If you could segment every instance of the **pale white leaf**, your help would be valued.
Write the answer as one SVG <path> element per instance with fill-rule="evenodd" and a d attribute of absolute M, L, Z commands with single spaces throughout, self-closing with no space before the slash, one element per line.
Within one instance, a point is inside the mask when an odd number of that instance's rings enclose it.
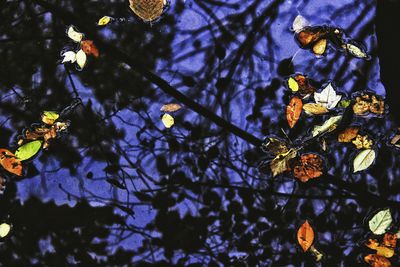
<path fill-rule="evenodd" d="M 375 214 L 369 221 L 369 227 L 372 233 L 376 234 L 377 235 L 381 235 L 385 233 L 390 226 L 392 222 L 392 216 L 390 210 L 391 209 L 384 209 Z"/>
<path fill-rule="evenodd" d="M 73 63 L 76 61 L 76 53 L 73 51 L 67 51 L 62 54 L 63 58 L 62 63 L 70 62 Z"/>
<path fill-rule="evenodd" d="M 371 166 L 375 159 L 376 155 L 375 151 L 371 149 L 365 149 L 358 153 L 354 159 L 353 164 L 353 173 L 364 170 Z"/>
<path fill-rule="evenodd" d="M 338 124 L 338 123 L 342 118 L 342 116 L 340 115 L 338 116 L 334 116 L 330 118 L 321 125 L 318 125 L 313 128 L 312 132 L 312 136 L 314 137 L 321 134 L 335 130 Z"/>
<path fill-rule="evenodd" d="M 368 54 L 360 47 L 354 44 L 350 43 L 347 43 L 344 45 L 346 50 L 352 55 L 358 58 L 368 58 Z"/>
<path fill-rule="evenodd" d="M 67 33 L 68 37 L 74 41 L 75 42 L 80 42 L 83 38 L 84 34 L 77 31 L 74 27 L 75 26 L 69 26 Z"/>
<path fill-rule="evenodd" d="M 6 237 L 9 233 L 11 229 L 11 225 L 6 223 L 2 223 L 1 225 L 0 223 L 0 238 L 2 238 Z"/>
<path fill-rule="evenodd" d="M 314 94 L 314 98 L 317 104 L 319 104 L 322 106 L 326 107 L 327 109 L 331 109 L 335 108 L 341 99 L 342 96 L 337 94 L 330 82 L 320 93 L 315 92 Z"/>
<path fill-rule="evenodd" d="M 82 70 L 85 65 L 87 60 L 87 57 L 83 50 L 82 49 L 80 50 L 76 53 L 76 61 L 78 65 Z"/>
<path fill-rule="evenodd" d="M 310 22 L 302 16 L 300 15 L 298 15 L 293 22 L 292 28 L 294 32 L 299 32 L 304 28 L 308 26 L 310 26 Z"/>

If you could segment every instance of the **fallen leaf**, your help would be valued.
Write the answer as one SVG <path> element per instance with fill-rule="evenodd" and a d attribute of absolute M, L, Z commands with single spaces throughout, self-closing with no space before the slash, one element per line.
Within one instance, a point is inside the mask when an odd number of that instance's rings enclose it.
<path fill-rule="evenodd" d="M 303 109 L 307 114 L 312 115 L 321 115 L 329 112 L 329 111 L 326 107 L 316 103 L 308 103 L 303 105 Z"/>
<path fill-rule="evenodd" d="M 160 111 L 165 112 L 174 112 L 180 110 L 182 108 L 181 105 L 174 103 L 169 103 L 171 104 L 166 104 L 161 107 Z"/>
<path fill-rule="evenodd" d="M 373 267 L 389 267 L 391 266 L 391 262 L 389 260 L 382 256 L 374 254 L 371 254 L 364 257 L 365 262 L 369 264 Z"/>
<path fill-rule="evenodd" d="M 67 62 L 74 63 L 76 60 L 76 53 L 73 51 L 67 51 L 62 54 L 63 58 L 61 63 L 65 63 Z"/>
<path fill-rule="evenodd" d="M 33 141 L 26 143 L 18 148 L 15 153 L 15 155 L 19 160 L 23 161 L 29 159 L 37 154 L 42 146 L 42 143 L 44 143 L 40 140 L 37 140 Z"/>
<path fill-rule="evenodd" d="M 130 5 L 130 9 L 139 17 L 143 20 L 147 22 L 151 22 L 151 21 L 155 20 L 161 16 L 164 10 L 165 4 L 166 6 L 166 1 L 164 0 L 129 0 Z"/>
<path fill-rule="evenodd" d="M 380 235 L 385 233 L 390 226 L 392 222 L 392 216 L 390 210 L 391 209 L 384 209 L 375 214 L 368 222 L 370 231 L 376 235 Z"/>
<path fill-rule="evenodd" d="M 22 176 L 22 167 L 21 160 L 16 157 L 13 153 L 6 149 L 0 149 L 0 164 L 5 170 L 18 176 Z"/>
<path fill-rule="evenodd" d="M 84 34 L 77 31 L 75 27 L 73 26 L 69 26 L 68 31 L 67 29 L 67 34 L 69 38 L 73 40 L 75 42 L 79 43 L 83 38 Z"/>
<path fill-rule="evenodd" d="M 356 97 L 355 102 L 353 106 L 353 110 L 354 114 L 361 116 L 367 115 L 369 113 L 374 113 L 372 114 L 380 115 L 384 114 L 385 110 L 385 102 L 375 95 L 366 93 Z"/>
<path fill-rule="evenodd" d="M 174 124 L 174 119 L 171 115 L 167 114 L 164 114 L 162 117 L 162 121 L 165 127 L 167 128 L 171 128 Z"/>
<path fill-rule="evenodd" d="M 371 166 L 375 159 L 376 155 L 375 151 L 371 149 L 365 149 L 358 153 L 354 159 L 353 164 L 353 173 L 354 173 L 365 170 Z"/>
<path fill-rule="evenodd" d="M 297 156 L 297 151 L 293 149 L 290 149 L 289 151 L 283 154 L 281 154 L 276 157 L 271 161 L 270 166 L 273 176 L 274 177 L 280 174 L 291 170 L 290 166 L 289 161 Z"/>
<path fill-rule="evenodd" d="M 93 57 L 97 57 L 99 56 L 99 52 L 97 48 L 92 40 L 85 40 L 80 43 L 81 48 L 85 54 L 95 56 Z"/>
<path fill-rule="evenodd" d="M 314 94 L 314 98 L 317 104 L 319 104 L 325 107 L 330 110 L 336 107 L 339 102 L 341 99 L 341 95 L 336 94 L 336 92 L 333 87 L 331 83 L 330 83 L 319 93 L 315 92 Z"/>
<path fill-rule="evenodd" d="M 318 125 L 313 128 L 312 132 L 312 136 L 314 137 L 320 135 L 324 133 L 327 133 L 332 131 L 335 130 L 342 117 L 341 115 L 337 116 L 334 116 L 330 118 L 321 125 Z"/>
<path fill-rule="evenodd" d="M 314 231 L 308 221 L 307 219 L 300 227 L 297 232 L 297 240 L 304 252 L 308 251 L 308 250 L 312 245 L 313 244 L 315 235 L 314 236 Z"/>
<path fill-rule="evenodd" d="M 364 59 L 369 57 L 368 55 L 363 48 L 358 45 L 351 43 L 347 43 L 343 45 L 343 48 L 352 55 L 358 58 L 364 58 Z"/>
<path fill-rule="evenodd" d="M 296 123 L 299 119 L 302 111 L 302 107 L 303 105 L 302 101 L 299 97 L 295 96 L 291 99 L 291 100 L 288 106 L 287 105 L 286 114 L 287 120 L 290 128 L 293 128 Z"/>
<path fill-rule="evenodd" d="M 313 45 L 312 50 L 314 54 L 319 55 L 319 56 L 324 54 L 326 50 L 327 44 L 327 39 L 320 39 Z"/>
<path fill-rule="evenodd" d="M 323 173 L 323 161 L 321 157 L 315 154 L 305 154 L 301 155 L 299 162 L 296 165 L 293 170 L 294 176 L 302 182 L 307 182 L 308 180 L 320 177 Z"/>
<path fill-rule="evenodd" d="M 288 84 L 289 90 L 290 88 L 293 92 L 297 92 L 299 89 L 299 85 L 297 81 L 292 77 L 291 76 L 288 80 Z"/>
<path fill-rule="evenodd" d="M 301 15 L 297 15 L 293 22 L 292 26 L 292 30 L 296 32 L 299 32 L 304 28 L 308 26 L 310 26 L 310 22 L 302 16 Z"/>
<path fill-rule="evenodd" d="M 86 54 L 82 49 L 80 50 L 76 53 L 76 61 L 78 65 L 81 68 L 79 69 L 83 69 L 86 64 L 87 58 Z"/>
<path fill-rule="evenodd" d="M 287 142 L 284 141 L 280 139 L 272 137 L 267 137 L 262 144 L 262 149 L 266 152 L 268 152 L 274 155 L 275 157 L 279 155 L 287 153 L 289 151 Z"/>
<path fill-rule="evenodd" d="M 325 27 L 315 26 L 317 27 L 306 27 L 296 34 L 296 38 L 302 48 L 306 48 L 318 41 L 327 35 L 327 31 L 323 28 Z"/>
<path fill-rule="evenodd" d="M 363 136 L 358 134 L 354 140 L 352 142 L 356 147 L 358 149 L 370 149 L 372 147 L 373 143 L 373 141 L 366 135 Z"/>
<path fill-rule="evenodd" d="M 347 143 L 352 141 L 355 137 L 356 138 L 358 133 L 360 129 L 359 127 L 348 127 L 340 133 L 339 133 L 338 137 L 338 141 L 343 143 Z"/>
<path fill-rule="evenodd" d="M 1 223 L 0 226 L 0 238 L 4 238 L 10 233 L 11 229 L 11 225 L 7 223 Z"/>
<path fill-rule="evenodd" d="M 41 115 L 42 122 L 49 125 L 53 125 L 55 121 L 59 118 L 59 114 L 57 112 L 51 111 L 44 111 Z"/>
<path fill-rule="evenodd" d="M 104 17 L 100 18 L 97 24 L 98 25 L 100 26 L 104 26 L 110 23 L 111 19 L 111 17 L 107 16 L 102 16 Z"/>

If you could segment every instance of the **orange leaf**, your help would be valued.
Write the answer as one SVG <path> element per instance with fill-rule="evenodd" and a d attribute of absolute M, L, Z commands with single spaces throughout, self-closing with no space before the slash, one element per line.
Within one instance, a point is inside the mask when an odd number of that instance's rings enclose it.
<path fill-rule="evenodd" d="M 383 245 L 387 247 L 393 248 L 393 250 L 396 246 L 397 240 L 397 234 L 391 233 L 386 233 L 384 236 L 383 241 Z"/>
<path fill-rule="evenodd" d="M 181 105 L 174 103 L 169 103 L 171 104 L 166 104 L 161 107 L 160 111 L 165 112 L 174 112 L 179 110 L 180 108 L 181 110 Z"/>
<path fill-rule="evenodd" d="M 394 251 L 396 247 L 397 237 L 397 235 L 392 233 L 386 233 L 383 238 L 383 242 L 381 244 L 375 239 L 370 239 L 364 244 L 369 248 L 375 250 L 377 255 L 382 256 L 387 258 L 391 258 L 394 254 Z"/>
<path fill-rule="evenodd" d="M 391 266 L 391 262 L 389 260 L 382 256 L 374 254 L 371 254 L 364 257 L 365 262 L 369 264 L 373 267 L 389 267 Z"/>
<path fill-rule="evenodd" d="M 6 149 L 0 149 L 0 164 L 3 168 L 9 172 L 14 174 L 18 176 L 22 176 L 22 166 L 21 162 L 13 153 Z"/>
<path fill-rule="evenodd" d="M 303 154 L 300 158 L 300 162 L 293 168 L 294 176 L 297 178 L 302 182 L 306 182 L 310 179 L 318 178 L 322 175 L 323 165 L 323 161 L 321 157 L 315 154 Z"/>
<path fill-rule="evenodd" d="M 300 32 L 296 35 L 296 37 L 300 44 L 302 48 L 306 47 L 310 45 L 311 45 L 319 40 L 327 34 L 326 29 L 325 31 L 323 27 L 306 27 Z"/>
<path fill-rule="evenodd" d="M 314 240 L 314 232 L 311 226 L 308 221 L 307 219 L 298 230 L 297 235 L 297 239 L 299 244 L 302 248 L 305 253 L 312 245 Z"/>
<path fill-rule="evenodd" d="M 341 142 L 347 143 L 352 141 L 357 135 L 359 131 L 359 128 L 357 127 L 349 127 L 342 131 L 338 136 L 338 141 Z"/>
<path fill-rule="evenodd" d="M 286 114 L 287 120 L 290 127 L 291 128 L 293 128 L 296 123 L 299 119 L 302 111 L 302 107 L 303 105 L 302 101 L 299 97 L 295 96 L 291 99 L 291 100 L 288 106 L 287 105 Z"/>
<path fill-rule="evenodd" d="M 92 56 L 97 57 L 99 56 L 99 52 L 97 48 L 94 44 L 92 40 L 83 40 L 85 41 L 81 41 L 81 49 L 88 55 L 94 55 Z"/>

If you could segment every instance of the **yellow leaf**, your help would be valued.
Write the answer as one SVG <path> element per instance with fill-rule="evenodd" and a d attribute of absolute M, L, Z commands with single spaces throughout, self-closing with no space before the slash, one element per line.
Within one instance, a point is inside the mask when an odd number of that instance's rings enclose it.
<path fill-rule="evenodd" d="M 288 84 L 289 90 L 290 88 L 293 92 L 297 92 L 299 90 L 299 86 L 297 82 L 294 78 L 290 77 L 288 80 Z"/>
<path fill-rule="evenodd" d="M 292 149 L 287 152 L 283 154 L 281 154 L 277 156 L 271 161 L 270 166 L 272 173 L 274 177 L 284 172 L 289 171 L 290 171 L 289 161 L 297 156 L 297 151 L 293 149 Z"/>
<path fill-rule="evenodd" d="M 304 105 L 303 104 L 303 109 L 307 114 L 312 115 L 319 115 L 324 114 L 329 112 L 329 110 L 325 107 L 319 104 L 315 103 L 308 103 Z"/>
<path fill-rule="evenodd" d="M 11 229 L 11 225 L 10 225 L 6 223 L 2 223 L 1 225 L 0 223 L 0 238 L 2 238 L 6 237 L 9 233 Z"/>
<path fill-rule="evenodd" d="M 109 24 L 111 20 L 111 17 L 107 16 L 102 16 L 104 17 L 100 18 L 97 24 L 100 26 L 103 26 Z"/>
<path fill-rule="evenodd" d="M 167 128 L 171 128 L 174 124 L 174 119 L 171 115 L 167 114 L 164 114 L 162 117 L 162 121 L 165 127 Z"/>
<path fill-rule="evenodd" d="M 51 111 L 44 111 L 41 116 L 42 122 L 49 125 L 55 124 L 53 123 L 59 118 L 59 114 L 57 112 Z"/>

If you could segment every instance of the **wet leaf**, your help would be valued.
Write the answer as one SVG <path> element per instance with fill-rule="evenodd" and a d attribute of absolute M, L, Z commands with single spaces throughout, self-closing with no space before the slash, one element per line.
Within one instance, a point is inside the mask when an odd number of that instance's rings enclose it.
<path fill-rule="evenodd" d="M 265 139 L 265 140 L 262 144 L 262 149 L 266 152 L 268 152 L 276 156 L 287 153 L 289 151 L 287 142 L 284 141 L 277 138 L 271 137 L 269 137 Z"/>
<path fill-rule="evenodd" d="M 336 107 L 339 102 L 341 99 L 341 95 L 336 94 L 336 92 L 331 83 L 330 83 L 319 93 L 315 92 L 314 94 L 314 98 L 317 104 L 319 104 L 325 107 L 330 110 Z"/>
<path fill-rule="evenodd" d="M 390 209 L 384 209 L 375 214 L 368 222 L 370 231 L 376 235 L 380 235 L 385 233 L 390 226 L 392 222 L 392 218 L 391 214 Z"/>
<path fill-rule="evenodd" d="M 369 239 L 365 244 L 367 247 L 373 250 L 376 250 L 376 254 L 387 258 L 391 258 L 394 254 L 396 246 L 397 238 L 397 234 L 387 233 L 384 236 L 383 241 L 381 244 L 375 239 Z"/>
<path fill-rule="evenodd" d="M 351 54 L 352 55 L 358 58 L 364 58 L 364 59 L 369 57 L 367 53 L 365 52 L 363 48 L 358 46 L 358 45 L 350 43 L 347 43 L 343 45 L 345 50 Z"/>
<path fill-rule="evenodd" d="M 354 159 L 353 164 L 353 171 L 354 173 L 365 170 L 371 166 L 375 159 L 376 155 L 375 151 L 371 149 L 365 149 L 358 153 Z"/>
<path fill-rule="evenodd" d="M 67 62 L 74 63 L 76 60 L 76 53 L 73 51 L 67 51 L 62 54 L 63 58 L 61 63 L 65 63 Z"/>
<path fill-rule="evenodd" d="M 283 154 L 281 154 L 276 157 L 271 161 L 270 166 L 273 176 L 274 177 L 280 174 L 291 170 L 289 162 L 292 159 L 296 157 L 297 153 L 297 151 L 293 149 L 292 149 L 287 152 Z"/>
<path fill-rule="evenodd" d="M 305 76 L 301 74 L 296 74 L 296 75 L 289 78 L 287 82 L 288 84 L 288 88 L 292 90 L 292 92 L 298 92 L 302 95 L 306 95 L 314 93 L 316 89 L 311 85 L 309 79 Z"/>
<path fill-rule="evenodd" d="M 359 127 L 348 127 L 340 133 L 339 133 L 338 137 L 338 141 L 343 143 L 347 143 L 352 141 L 355 137 L 356 138 L 359 131 L 360 130 Z"/>
<path fill-rule="evenodd" d="M 59 114 L 57 112 L 51 111 L 44 111 L 41 116 L 42 122 L 49 125 L 53 125 L 55 121 L 59 118 Z"/>
<path fill-rule="evenodd" d="M 80 50 L 76 53 L 76 61 L 78 65 L 81 68 L 79 69 L 83 69 L 86 64 L 87 58 L 87 57 L 84 51 L 82 49 Z"/>
<path fill-rule="evenodd" d="M 357 149 L 370 149 L 372 147 L 373 143 L 373 142 L 367 135 L 361 136 L 363 135 L 357 135 L 355 139 L 351 142 L 356 146 Z"/>
<path fill-rule="evenodd" d="M 18 176 L 22 176 L 22 167 L 21 160 L 16 157 L 13 153 L 6 149 L 0 149 L 0 164 L 5 170 Z"/>
<path fill-rule="evenodd" d="M 69 26 L 68 31 L 67 29 L 67 34 L 69 38 L 73 40 L 75 42 L 79 43 L 83 38 L 84 34 L 77 31 L 74 26 Z"/>
<path fill-rule="evenodd" d="M 302 107 L 303 105 L 302 101 L 299 97 L 295 96 L 291 99 L 291 100 L 288 106 L 287 105 L 286 114 L 287 120 L 290 128 L 293 128 L 296 123 L 299 119 L 302 111 Z"/>
<path fill-rule="evenodd" d="M 167 128 L 171 128 L 174 124 L 174 119 L 171 115 L 167 114 L 164 114 L 162 117 L 162 121 L 165 127 Z"/>
<path fill-rule="evenodd" d="M 95 56 L 93 57 L 97 57 L 99 56 L 99 52 L 97 48 L 92 40 L 85 40 L 80 43 L 81 47 L 81 48 L 85 54 Z"/>
<path fill-rule="evenodd" d="M 373 267 L 389 267 L 391 266 L 391 262 L 389 260 L 382 256 L 374 254 L 371 254 L 364 257 L 365 262 L 369 264 Z"/>
<path fill-rule="evenodd" d="M 296 34 L 296 38 L 300 44 L 301 47 L 304 48 L 308 47 L 313 44 L 317 42 L 321 39 L 326 36 L 327 32 L 325 31 L 323 27 L 322 27 L 316 26 L 318 27 L 306 27 Z"/>
<path fill-rule="evenodd" d="M 15 156 L 22 161 L 27 160 L 36 155 L 39 151 L 41 147 L 43 142 L 40 140 L 35 140 L 37 141 L 33 141 L 26 143 L 18 148 L 15 153 Z"/>
<path fill-rule="evenodd" d="M 312 132 L 312 136 L 314 137 L 320 135 L 324 133 L 327 133 L 332 131 L 335 130 L 342 117 L 341 115 L 337 116 L 334 116 L 330 118 L 321 125 L 318 125 L 313 128 Z"/>
<path fill-rule="evenodd" d="M 4 238 L 10 233 L 11 229 L 11 225 L 7 223 L 1 223 L 0 226 L 0 238 Z"/>
<path fill-rule="evenodd" d="M 292 77 L 291 76 L 288 80 L 288 84 L 289 90 L 290 88 L 293 92 L 297 92 L 299 89 L 299 85 L 297 81 Z"/>
<path fill-rule="evenodd" d="M 351 104 L 351 100 L 341 100 L 338 105 L 339 108 L 346 108 Z"/>
<path fill-rule="evenodd" d="M 162 14 L 167 1 L 163 0 L 129 0 L 131 10 L 139 17 L 143 20 L 147 22 L 150 22 L 159 18 Z"/>
<path fill-rule="evenodd" d="M 329 111 L 326 107 L 316 103 L 308 103 L 303 105 L 303 109 L 307 114 L 312 115 L 321 115 L 329 112 Z"/>
<path fill-rule="evenodd" d="M 300 15 L 298 15 L 293 22 L 292 29 L 293 31 L 298 32 L 299 32 L 304 28 L 308 26 L 310 26 L 310 22 L 302 16 Z"/>
<path fill-rule="evenodd" d="M 182 108 L 181 105 L 174 103 L 169 103 L 171 104 L 166 104 L 161 107 L 160 111 L 165 112 L 174 112 L 180 110 Z"/>
<path fill-rule="evenodd" d="M 320 177 L 323 173 L 323 161 L 321 157 L 315 154 L 302 154 L 299 161 L 294 168 L 293 172 L 295 177 L 301 181 L 302 182 L 306 182 L 310 179 L 312 179 Z"/>
<path fill-rule="evenodd" d="M 100 26 L 104 26 L 110 23 L 111 19 L 111 17 L 107 16 L 102 16 L 104 17 L 100 18 L 97 24 L 98 25 Z"/>
<path fill-rule="evenodd" d="M 384 114 L 385 110 L 385 102 L 375 95 L 366 93 L 356 97 L 355 102 L 353 106 L 353 110 L 354 114 L 361 116 L 363 116 L 369 113 L 380 115 Z"/>
<path fill-rule="evenodd" d="M 300 227 L 298 230 L 297 235 L 297 240 L 304 252 L 308 251 L 312 245 L 314 241 L 314 231 L 308 221 L 307 219 Z"/>
<path fill-rule="evenodd" d="M 313 53 L 316 55 L 323 55 L 325 53 L 327 45 L 327 39 L 321 39 L 317 41 L 312 48 Z"/>

